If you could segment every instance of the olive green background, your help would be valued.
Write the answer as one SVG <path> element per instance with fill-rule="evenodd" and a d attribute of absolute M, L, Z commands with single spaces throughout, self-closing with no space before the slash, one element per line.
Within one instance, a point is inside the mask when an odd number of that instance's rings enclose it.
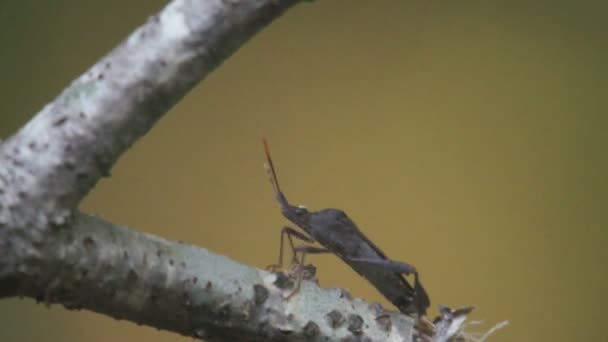
<path fill-rule="evenodd" d="M 416 264 L 433 302 L 433 315 L 439 303 L 455 306 L 474 304 L 477 308 L 472 318 L 485 322 L 468 330 L 481 331 L 508 318 L 512 323 L 490 341 L 608 341 L 604 324 L 607 301 L 607 207 L 608 179 L 606 95 L 608 77 L 605 8 L 590 2 L 571 3 L 564 1 L 443 2 L 424 0 L 321 0 L 298 6 L 255 37 L 175 107 L 115 165 L 111 178 L 101 181 L 82 204 L 82 209 L 143 231 L 198 245 L 259 268 L 276 261 L 280 227 L 285 225 L 264 172 L 261 136 L 269 139 L 282 186 L 289 199 L 313 209 L 336 207 L 346 210 L 364 232 L 392 258 Z M 6 138 L 59 93 L 69 83 L 164 5 L 162 1 L 4 1 L 0 2 L 0 136 Z M 191 339 L 84 311 L 76 312 L 17 299 L 0 301 L 0 341 L 182 341 Z M 347 288 L 356 296 L 388 305 L 366 282 L 332 256 L 312 256 L 322 286 Z"/>

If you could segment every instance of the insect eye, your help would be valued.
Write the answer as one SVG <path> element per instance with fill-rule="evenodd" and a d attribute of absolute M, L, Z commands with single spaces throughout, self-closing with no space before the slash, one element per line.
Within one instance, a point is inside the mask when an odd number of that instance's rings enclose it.
<path fill-rule="evenodd" d="M 299 206 L 295 208 L 295 213 L 300 216 L 306 213 L 307 211 L 305 207 L 300 205 L 301 206 Z"/>

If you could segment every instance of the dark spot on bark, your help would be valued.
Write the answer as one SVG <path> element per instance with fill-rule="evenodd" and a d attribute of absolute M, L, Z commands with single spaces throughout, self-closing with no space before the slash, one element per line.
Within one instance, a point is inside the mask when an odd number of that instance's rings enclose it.
<path fill-rule="evenodd" d="M 288 322 L 289 322 L 293 321 L 294 317 L 295 316 L 291 313 L 289 314 L 288 314 L 286 318 Z"/>
<path fill-rule="evenodd" d="M 183 305 L 187 307 L 188 307 L 192 306 L 192 302 L 189 293 L 185 290 L 186 291 L 182 292 L 181 296 L 183 300 Z"/>
<path fill-rule="evenodd" d="M 83 245 L 88 249 L 94 248 L 96 244 L 92 237 L 85 237 L 83 240 Z"/>
<path fill-rule="evenodd" d="M 101 72 L 97 77 L 98 80 L 103 80 L 104 76 L 103 72 L 102 74 Z"/>
<path fill-rule="evenodd" d="M 253 286 L 254 294 L 254 303 L 258 305 L 264 303 L 267 299 L 269 295 L 269 291 L 262 285 L 260 284 L 256 284 Z"/>
<path fill-rule="evenodd" d="M 64 164 L 65 168 L 69 170 L 74 170 L 75 168 L 75 164 L 71 161 L 65 161 Z"/>
<path fill-rule="evenodd" d="M 34 149 L 36 148 L 36 142 L 32 141 L 28 144 L 28 147 L 33 150 Z"/>
<path fill-rule="evenodd" d="M 169 259 L 169 263 L 172 267 L 174 264 L 174 260 L 173 259 Z"/>
<path fill-rule="evenodd" d="M 86 118 L 86 114 L 84 112 L 80 112 L 79 114 L 80 118 L 85 119 Z"/>
<path fill-rule="evenodd" d="M 206 283 L 205 290 L 206 291 L 208 291 L 212 289 L 212 285 L 211 281 L 209 281 Z"/>
<path fill-rule="evenodd" d="M 349 300 L 353 300 L 353 298 L 351 294 L 347 291 L 343 289 L 340 289 L 340 298 L 345 298 Z"/>
<path fill-rule="evenodd" d="M 301 273 L 302 277 L 302 279 L 313 281 L 317 281 L 315 277 L 316 275 L 316 268 L 313 264 L 309 264 L 307 265 L 301 265 L 300 268 L 299 272 Z"/>
<path fill-rule="evenodd" d="M 181 263 L 180 261 L 180 265 L 183 269 L 184 268 L 186 267 L 186 263 L 182 261 Z"/>
<path fill-rule="evenodd" d="M 375 319 L 378 325 L 381 330 L 387 333 L 389 333 L 392 327 L 392 321 L 389 315 L 384 314 L 384 315 L 379 316 Z"/>
<path fill-rule="evenodd" d="M 320 333 L 320 329 L 318 325 L 312 321 L 309 321 L 305 326 L 303 332 L 305 337 L 311 338 L 316 336 Z"/>
<path fill-rule="evenodd" d="M 334 329 L 335 329 L 341 326 L 345 321 L 345 319 L 343 315 L 337 310 L 332 310 L 331 312 L 327 314 L 327 317 L 329 325 Z"/>
<path fill-rule="evenodd" d="M 13 165 L 15 165 L 17 167 L 22 167 L 24 165 L 22 161 L 17 159 L 12 158 L 14 159 L 12 159 Z"/>
<path fill-rule="evenodd" d="M 164 60 L 160 60 L 160 62 L 159 62 L 162 67 L 163 65 L 163 67 L 167 65 L 166 61 Z"/>
<path fill-rule="evenodd" d="M 221 304 L 218 308 L 218 314 L 219 318 L 223 319 L 227 319 L 231 312 L 231 309 L 229 304 L 227 303 L 223 303 L 225 304 Z"/>
<path fill-rule="evenodd" d="M 23 199 L 27 198 L 27 193 L 23 191 L 18 191 L 18 193 L 17 193 L 19 197 L 19 198 Z"/>
<path fill-rule="evenodd" d="M 163 252 L 159 249 L 156 254 L 158 258 L 161 258 L 163 253 L 161 253 Z"/>
<path fill-rule="evenodd" d="M 109 61 L 107 61 L 104 66 L 107 70 L 108 69 L 111 67 L 111 62 Z"/>
<path fill-rule="evenodd" d="M 192 281 L 195 285 L 198 281 L 198 278 L 197 277 L 193 277 L 192 280 Z"/>
<path fill-rule="evenodd" d="M 87 172 L 83 171 L 78 171 L 76 174 L 76 178 L 80 181 L 84 180 L 84 179 L 88 178 L 88 176 Z"/>
<path fill-rule="evenodd" d="M 354 314 L 350 314 L 348 317 L 347 321 L 348 326 L 348 330 L 352 332 L 353 334 L 358 335 L 362 333 L 363 321 L 362 317 L 358 315 Z"/>
<path fill-rule="evenodd" d="M 251 306 L 251 302 L 252 301 L 246 300 L 243 305 L 241 312 L 243 320 L 248 321 L 250 317 L 251 313 L 251 309 L 252 305 Z"/>
<path fill-rule="evenodd" d="M 88 270 L 87 269 L 83 269 L 81 273 L 81 277 L 84 278 L 86 278 L 88 274 Z"/>
<path fill-rule="evenodd" d="M 102 177 L 110 177 L 111 173 L 110 170 L 112 163 L 112 161 L 109 156 L 106 155 L 104 151 L 93 156 L 93 160 L 94 160 L 96 165 L 99 172 Z"/>
<path fill-rule="evenodd" d="M 138 278 L 137 274 L 134 270 L 130 270 L 127 275 L 127 280 L 126 278 L 127 286 L 134 285 Z"/>
<path fill-rule="evenodd" d="M 62 116 L 53 122 L 52 125 L 56 127 L 64 124 L 67 120 L 68 119 L 67 116 Z"/>
<path fill-rule="evenodd" d="M 373 303 L 369 305 L 369 309 L 374 312 L 376 316 L 384 315 L 385 313 L 385 311 L 381 304 L 377 303 Z"/>
<path fill-rule="evenodd" d="M 275 281 L 274 284 L 277 288 L 284 289 L 290 289 L 294 287 L 294 283 L 292 279 L 289 278 L 286 274 L 282 272 L 274 273 L 278 276 Z"/>
<path fill-rule="evenodd" d="M 280 329 L 278 330 L 281 334 L 282 335 L 288 336 L 293 334 L 294 332 L 293 330 L 289 329 Z"/>
<path fill-rule="evenodd" d="M 124 260 L 128 259 L 129 255 L 127 251 L 125 251 L 127 250 L 123 251 L 123 259 L 126 259 Z"/>

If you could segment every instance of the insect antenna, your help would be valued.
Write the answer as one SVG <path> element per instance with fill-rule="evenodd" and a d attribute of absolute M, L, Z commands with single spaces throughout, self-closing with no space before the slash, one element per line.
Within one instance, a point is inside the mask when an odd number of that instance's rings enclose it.
<path fill-rule="evenodd" d="M 264 165 L 268 176 L 275 192 L 275 196 L 281 194 L 281 192 L 277 177 L 272 160 L 270 155 L 269 146 L 266 140 L 267 139 L 262 139 L 266 156 L 266 162 Z"/>

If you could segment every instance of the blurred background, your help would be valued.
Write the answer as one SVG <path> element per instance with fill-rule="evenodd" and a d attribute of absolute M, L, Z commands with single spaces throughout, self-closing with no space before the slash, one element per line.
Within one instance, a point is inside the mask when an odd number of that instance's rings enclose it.
<path fill-rule="evenodd" d="M 437 314 L 437 304 L 477 306 L 472 317 L 485 323 L 469 330 L 483 331 L 503 319 L 512 321 L 490 341 L 608 341 L 608 333 L 603 324 L 607 302 L 608 180 L 606 90 L 608 47 L 606 43 L 606 9 L 601 3 L 554 1 L 518 2 L 441 2 L 425 0 L 326 0 L 297 6 L 260 33 L 180 102 L 114 166 L 112 177 L 99 183 L 82 205 L 82 210 L 143 231 L 199 245 L 247 264 L 263 267 L 277 260 L 280 227 L 285 225 L 263 169 L 262 136 L 269 140 L 283 189 L 290 200 L 313 209 L 332 207 L 344 209 L 390 257 L 416 265 L 434 304 L 430 314 Z M 4 0 L 0 4 L 0 136 L 6 138 L 152 14 L 164 7 L 164 1 L 62 1 Z M 29 299 L 0 301 L 0 341 L 184 341 L 188 338 L 87 312 L 70 312 L 57 305 L 47 308 Z M 353 295 L 390 306 L 373 288 L 333 256 L 312 256 L 322 286 L 347 288 Z"/>

